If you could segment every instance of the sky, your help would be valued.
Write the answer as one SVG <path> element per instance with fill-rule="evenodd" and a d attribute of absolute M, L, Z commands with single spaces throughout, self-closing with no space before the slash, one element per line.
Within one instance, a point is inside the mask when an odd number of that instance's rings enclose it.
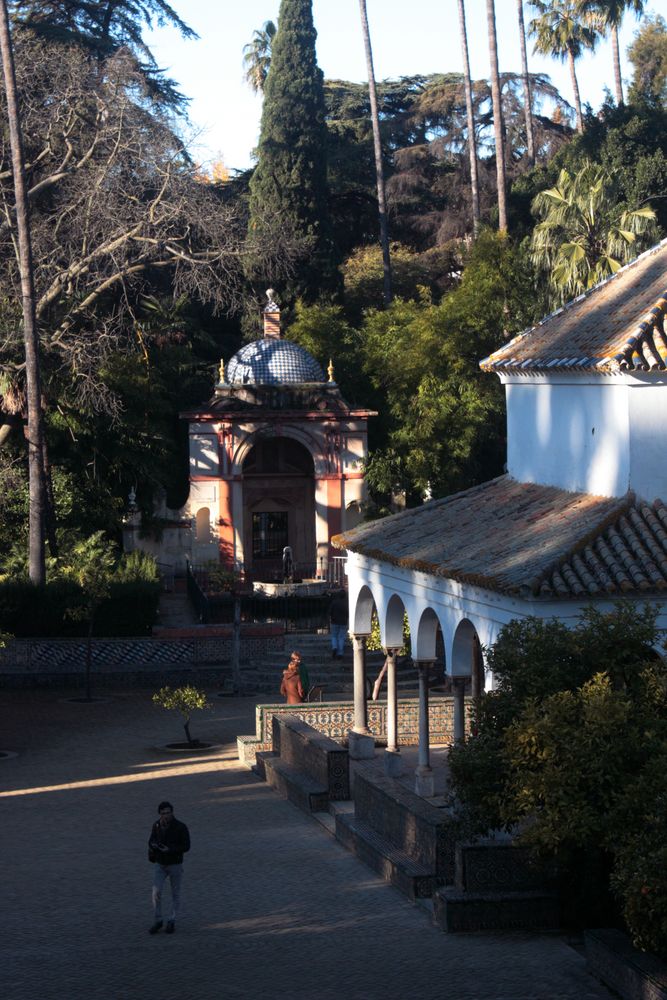
<path fill-rule="evenodd" d="M 251 164 L 252 151 L 257 144 L 262 99 L 254 94 L 243 79 L 243 47 L 266 20 L 277 20 L 280 3 L 276 0 L 172 0 L 173 9 L 200 35 L 199 40 L 184 41 L 175 29 L 161 28 L 145 36 L 160 66 L 180 84 L 181 91 L 192 100 L 189 111 L 194 137 L 190 145 L 195 159 L 205 164 L 221 158 L 228 168 L 245 168 Z M 462 70 L 456 0 L 366 0 L 377 79 Z M 367 79 L 358 0 L 313 0 L 318 62 L 326 77 L 359 81 Z M 604 41 L 593 55 L 585 55 L 577 65 L 582 100 L 597 108 L 603 100 L 605 87 L 614 90 L 610 42 Z M 472 75 L 477 78 L 489 77 L 486 0 L 465 0 Z M 496 0 L 500 71 L 520 71 L 520 59 L 516 23 L 516 0 Z M 568 66 L 531 54 L 532 45 L 529 40 L 529 70 L 547 73 L 566 99 L 572 101 Z M 639 23 L 628 13 L 621 32 L 622 70 L 625 80 L 631 76 L 631 67 L 624 54 Z M 530 5 L 524 4 L 526 23 L 532 16 Z M 655 12 L 661 0 L 652 5 Z"/>

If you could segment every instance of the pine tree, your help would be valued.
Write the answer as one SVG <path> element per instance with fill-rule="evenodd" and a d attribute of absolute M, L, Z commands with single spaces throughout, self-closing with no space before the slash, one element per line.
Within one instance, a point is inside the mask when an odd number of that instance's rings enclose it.
<path fill-rule="evenodd" d="M 326 167 L 326 135 L 323 75 L 317 65 L 315 48 L 316 34 L 313 21 L 311 0 L 282 0 L 270 66 L 265 85 L 257 165 L 250 183 L 250 237 L 259 236 L 261 244 L 272 234 L 296 251 L 295 274 L 290 287 L 281 289 L 283 302 L 300 295 L 307 301 L 314 301 L 322 291 L 332 286 L 335 270 L 329 231 Z M 256 255 L 249 265 L 249 275 L 253 281 L 271 283 L 271 275 L 264 272 L 261 255 Z"/>

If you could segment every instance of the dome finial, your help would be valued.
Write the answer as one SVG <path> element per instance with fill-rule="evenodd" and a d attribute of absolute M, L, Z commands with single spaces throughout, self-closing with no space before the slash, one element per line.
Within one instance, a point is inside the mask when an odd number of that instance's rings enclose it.
<path fill-rule="evenodd" d="M 334 368 L 332 359 L 330 357 L 329 364 L 327 370 L 329 376 L 328 381 L 330 383 L 335 383 L 334 372 Z"/>
<path fill-rule="evenodd" d="M 225 383 L 225 364 L 223 359 L 221 357 L 219 367 L 219 383 Z"/>
<path fill-rule="evenodd" d="M 268 302 L 264 310 L 266 312 L 279 312 L 280 308 L 275 301 L 274 297 L 276 293 L 274 289 L 270 288 L 266 290 L 266 294 Z"/>

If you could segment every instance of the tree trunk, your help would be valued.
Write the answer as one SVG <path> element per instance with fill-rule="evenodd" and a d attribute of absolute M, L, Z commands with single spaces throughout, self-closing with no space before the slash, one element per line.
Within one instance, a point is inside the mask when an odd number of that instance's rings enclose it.
<path fill-rule="evenodd" d="M 568 50 L 568 61 L 570 72 L 574 98 L 576 121 L 576 128 L 579 133 L 583 133 L 583 120 L 580 95 L 575 66 L 575 59 L 571 50 Z"/>
<path fill-rule="evenodd" d="M 616 96 L 616 101 L 618 106 L 622 105 L 624 101 L 621 72 L 619 39 L 618 30 L 618 25 L 612 25 L 611 30 L 611 38 L 614 69 L 614 73 Z"/>
<path fill-rule="evenodd" d="M 495 152 L 497 179 L 498 196 L 499 230 L 508 230 L 507 215 L 506 182 L 503 134 L 504 133 L 500 83 L 498 63 L 496 24 L 494 0 L 487 0 L 487 17 L 489 44 L 491 81 L 493 107 L 495 142 Z"/>
<path fill-rule="evenodd" d="M 476 140 L 472 93 L 472 86 L 468 47 L 464 0 L 458 0 L 459 23 L 464 73 L 464 88 L 466 105 L 468 140 L 468 145 L 470 168 L 473 229 L 474 235 L 478 234 L 480 222 L 479 187 L 478 178 Z"/>
<path fill-rule="evenodd" d="M 376 86 L 366 4 L 366 0 L 359 0 L 368 76 L 372 126 L 373 130 L 380 234 L 383 262 L 383 296 L 385 308 L 390 305 L 393 297 L 386 203 L 385 188 Z"/>
<path fill-rule="evenodd" d="M 45 494 L 42 451 L 43 429 L 39 359 L 39 345 L 36 325 L 34 281 L 22 142 L 13 54 L 9 26 L 6 0 L 0 0 L 0 46 L 6 94 L 15 197 L 22 299 L 28 409 L 27 433 L 29 462 L 29 574 L 32 582 L 41 585 L 45 583 L 44 524 L 45 512 Z"/>
<path fill-rule="evenodd" d="M 527 153 L 530 164 L 534 165 L 535 159 L 534 136 L 532 114 L 532 98 L 528 68 L 523 5 L 523 0 L 517 0 L 517 8 L 521 57 L 522 75 L 524 98 L 524 111 L 526 130 Z"/>
<path fill-rule="evenodd" d="M 91 612 L 88 628 L 86 647 L 85 672 L 85 701 L 92 701 L 91 692 L 91 675 L 92 653 L 92 639 L 94 623 L 94 611 Z"/>

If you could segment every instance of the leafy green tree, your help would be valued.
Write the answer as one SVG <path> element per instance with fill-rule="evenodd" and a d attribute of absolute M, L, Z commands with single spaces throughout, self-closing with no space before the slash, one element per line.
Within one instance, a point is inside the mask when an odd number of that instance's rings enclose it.
<path fill-rule="evenodd" d="M 101 604 L 109 597 L 112 577 L 116 562 L 114 547 L 100 531 L 74 545 L 67 565 L 62 570 L 63 576 L 76 582 L 82 590 L 83 598 L 82 604 L 70 609 L 69 616 L 76 621 L 82 621 L 87 624 L 85 670 L 85 701 L 91 701 L 91 683 L 92 639 L 96 614 Z"/>
<path fill-rule="evenodd" d="M 634 70 L 629 95 L 631 101 L 645 101 L 652 105 L 663 108 L 667 102 L 667 24 L 661 15 L 645 17 L 628 50 L 628 55 Z"/>
<path fill-rule="evenodd" d="M 207 699 L 205 692 L 191 685 L 185 685 L 174 689 L 166 685 L 153 695 L 153 702 L 157 705 L 166 709 L 178 711 L 181 715 L 188 744 L 193 747 L 200 745 L 200 741 L 192 739 L 189 728 L 191 715 L 193 711 L 205 709 L 211 707 Z"/>
<path fill-rule="evenodd" d="M 540 219 L 533 232 L 531 251 L 535 266 L 548 274 L 554 303 L 558 304 L 575 297 L 617 271 L 636 256 L 641 250 L 656 240 L 655 213 L 649 206 L 626 209 L 620 201 L 617 175 L 589 162 L 573 175 L 566 170 L 561 171 L 556 186 L 540 192 L 533 201 L 533 212 Z"/>
<path fill-rule="evenodd" d="M 636 789 L 637 777 L 644 775 L 646 792 L 654 759 L 664 759 L 667 752 L 667 671 L 655 651 L 661 641 L 656 625 L 657 609 L 620 601 L 610 614 L 589 607 L 575 628 L 569 629 L 561 622 L 530 619 L 508 623 L 486 656 L 497 686 L 477 706 L 476 736 L 451 750 L 450 759 L 453 786 L 471 830 L 477 833 L 503 826 L 521 831 L 520 838 L 542 856 L 558 861 L 567 899 L 583 908 L 581 916 L 600 920 L 600 913 L 585 912 L 587 902 L 610 904 L 609 879 L 615 855 L 627 857 L 624 846 L 640 829 L 653 804 L 642 807 Z M 634 900 L 637 893 L 628 870 L 618 867 L 618 877 Z"/>
<path fill-rule="evenodd" d="M 535 39 L 534 51 L 568 62 L 574 98 L 577 130 L 583 133 L 583 120 L 580 95 L 576 71 L 576 61 L 587 50 L 593 50 L 599 37 L 599 22 L 594 21 L 590 16 L 582 14 L 574 0 L 530 0 L 531 5 L 537 10 L 538 15 L 529 25 L 529 32 Z"/>
<path fill-rule="evenodd" d="M 255 93 L 263 92 L 271 61 L 272 46 L 276 35 L 277 29 L 274 21 L 267 20 L 260 29 L 254 30 L 251 42 L 244 46 L 243 55 L 243 61 L 245 69 L 244 74 L 246 81 Z"/>
<path fill-rule="evenodd" d="M 385 408 L 390 418 L 386 444 L 372 453 L 366 474 L 373 489 L 384 494 L 400 489 L 408 492 L 414 500 L 424 493 L 437 497 L 471 486 L 501 472 L 504 459 L 504 406 L 501 386 L 481 373 L 477 362 L 507 338 L 507 316 L 521 329 L 529 322 L 534 304 L 529 263 L 513 247 L 508 238 L 482 230 L 469 255 L 460 285 L 436 306 L 426 293 L 417 301 L 396 300 L 386 312 L 368 311 L 361 330 L 364 369 L 373 385 L 385 392 Z"/>
<path fill-rule="evenodd" d="M 10 8 L 17 23 L 47 41 L 83 47 L 96 59 L 102 62 L 122 49 L 132 54 L 135 69 L 140 75 L 152 100 L 182 111 L 187 102 L 174 81 L 167 78 L 159 67 L 143 36 L 144 29 L 167 24 L 177 29 L 184 39 L 197 39 L 197 34 L 179 16 L 166 0 L 72 0 L 10 0 Z"/>
<path fill-rule="evenodd" d="M 311 0 L 282 0 L 270 66 L 265 85 L 257 165 L 250 183 L 250 213 L 249 234 L 253 240 L 270 241 L 280 233 L 283 238 L 291 239 L 299 251 L 296 265 L 297 273 L 287 289 L 287 299 L 299 294 L 307 301 L 312 301 L 333 282 L 332 257 L 327 203 L 326 148 L 327 144 L 322 72 L 317 65 L 315 47 L 316 33 L 313 21 Z M 249 268 L 250 276 L 257 281 L 267 281 L 267 262 L 259 251 Z"/>

